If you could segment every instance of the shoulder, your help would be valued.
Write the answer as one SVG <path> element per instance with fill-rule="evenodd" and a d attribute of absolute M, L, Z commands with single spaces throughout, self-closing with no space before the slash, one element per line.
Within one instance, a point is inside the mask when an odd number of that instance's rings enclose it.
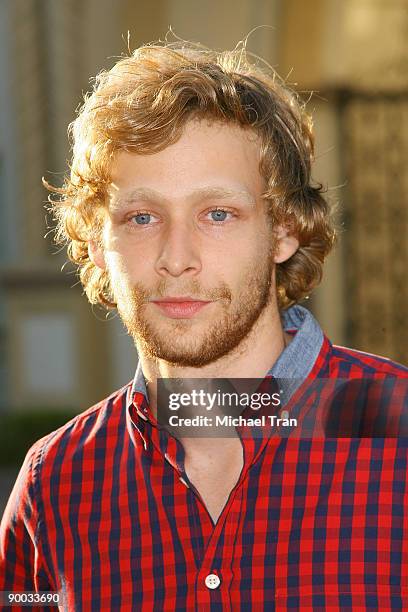
<path fill-rule="evenodd" d="M 29 463 L 34 473 L 43 468 L 45 463 L 56 465 L 71 459 L 79 452 L 83 451 L 91 445 L 95 445 L 95 441 L 98 437 L 107 441 L 112 431 L 117 430 L 119 423 L 125 421 L 125 409 L 128 395 L 131 388 L 132 381 L 115 391 L 107 397 L 75 416 L 57 429 L 42 437 L 33 444 L 28 451 L 25 460 L 25 464 Z"/>
<path fill-rule="evenodd" d="M 105 458 L 109 461 L 109 456 L 118 444 L 124 445 L 120 435 L 126 426 L 126 413 L 127 399 L 132 386 L 131 382 L 101 401 L 75 416 L 59 428 L 42 437 L 32 444 L 25 456 L 7 504 L 3 520 L 0 526 L 0 550 L 2 538 L 6 537 L 10 526 L 16 521 L 26 525 L 34 542 L 41 522 L 39 518 L 41 511 L 43 519 L 52 504 L 52 499 L 64 494 L 69 483 L 76 482 L 90 471 L 99 469 L 101 460 Z"/>
<path fill-rule="evenodd" d="M 331 345 L 331 365 L 332 375 L 355 377 L 378 377 L 393 376 L 401 378 L 408 378 L 408 367 L 383 356 L 378 355 L 338 345 Z"/>
<path fill-rule="evenodd" d="M 406 418 L 408 407 L 408 367 L 382 356 L 342 346 L 332 345 L 329 350 L 330 356 L 329 362 L 330 378 L 334 380 L 333 392 L 327 396 L 330 400 L 327 415 L 326 436 L 331 437 L 406 438 L 408 433 L 407 428 L 408 423 Z"/>

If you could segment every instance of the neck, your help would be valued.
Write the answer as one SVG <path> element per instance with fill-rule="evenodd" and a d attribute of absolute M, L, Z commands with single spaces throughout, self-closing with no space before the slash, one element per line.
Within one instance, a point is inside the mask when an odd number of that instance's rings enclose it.
<path fill-rule="evenodd" d="M 164 378 L 259 378 L 263 378 L 267 373 L 290 341 L 290 336 L 283 331 L 279 314 L 276 304 L 270 304 L 264 310 L 245 339 L 229 354 L 201 368 L 189 367 L 180 367 L 169 363 L 163 360 L 156 360 L 147 356 L 138 344 L 137 347 L 142 369 L 147 385 L 147 390 L 150 408 L 156 419 L 157 415 L 157 378 Z"/>

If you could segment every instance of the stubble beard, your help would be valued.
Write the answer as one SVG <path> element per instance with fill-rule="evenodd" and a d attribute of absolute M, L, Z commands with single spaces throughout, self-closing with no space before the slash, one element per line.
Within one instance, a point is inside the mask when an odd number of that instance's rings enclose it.
<path fill-rule="evenodd" d="M 163 360 L 174 366 L 200 368 L 216 361 L 234 351 L 239 351 L 240 346 L 253 328 L 264 310 L 276 295 L 271 289 L 274 275 L 273 249 L 271 248 L 262 262 L 257 260 L 257 268 L 251 263 L 244 272 L 237 297 L 233 297 L 230 289 L 225 282 L 214 289 L 205 292 L 197 279 L 189 281 L 188 285 L 169 290 L 167 282 L 160 282 L 155 292 L 146 290 L 142 285 L 135 283 L 131 285 L 111 272 L 110 277 L 111 288 L 122 320 L 135 343 L 137 349 L 152 360 Z M 160 297 L 171 294 L 192 295 L 198 299 L 216 301 L 216 305 L 205 306 L 217 312 L 212 317 L 204 318 L 199 321 L 194 319 L 173 319 L 151 312 L 158 307 L 148 302 L 152 297 Z"/>

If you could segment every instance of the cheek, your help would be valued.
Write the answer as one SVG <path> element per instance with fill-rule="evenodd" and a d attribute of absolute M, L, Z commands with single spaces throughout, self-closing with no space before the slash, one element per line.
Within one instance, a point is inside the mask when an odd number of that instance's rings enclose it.
<path fill-rule="evenodd" d="M 263 256 L 259 249 L 256 245 L 256 241 L 251 242 L 242 240 L 226 249 L 221 249 L 213 252 L 203 260 L 203 274 L 214 283 L 224 282 L 232 289 L 240 287 L 242 283 L 246 283 L 257 268 Z"/>
<path fill-rule="evenodd" d="M 105 254 L 105 259 L 112 286 L 117 293 L 117 295 L 125 296 L 134 282 L 134 272 L 129 268 L 127 260 L 122 254 L 115 251 L 110 251 Z"/>
<path fill-rule="evenodd" d="M 227 269 L 238 273 L 243 270 L 266 257 L 267 250 L 264 237 L 260 234 L 252 234 L 254 235 L 242 237 L 230 244 L 226 245 L 213 254 L 212 260 L 217 268 Z"/>
<path fill-rule="evenodd" d="M 109 269 L 113 273 L 125 273 L 127 269 L 127 258 L 123 256 L 123 254 L 117 251 L 113 250 L 105 251 L 105 260 Z"/>
<path fill-rule="evenodd" d="M 121 240 L 114 238 L 107 243 L 105 253 L 105 260 L 109 269 L 117 275 L 125 275 L 133 278 L 135 276 L 143 276 L 144 272 L 149 270 L 153 265 L 151 258 L 147 252 L 147 249 L 135 249 L 133 245 L 128 245 L 125 240 Z"/>

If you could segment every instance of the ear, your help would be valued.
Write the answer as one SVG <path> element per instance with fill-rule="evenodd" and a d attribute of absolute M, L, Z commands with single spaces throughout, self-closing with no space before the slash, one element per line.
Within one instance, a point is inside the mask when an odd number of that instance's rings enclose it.
<path fill-rule="evenodd" d="M 95 265 L 101 269 L 105 270 L 106 266 L 105 258 L 104 253 L 102 246 L 95 241 L 90 241 L 88 244 L 88 254 L 90 259 Z"/>
<path fill-rule="evenodd" d="M 276 239 L 274 261 L 276 263 L 281 263 L 287 260 L 298 250 L 299 246 L 299 241 L 294 235 L 290 234 L 290 230 L 284 226 L 278 226 L 275 230 L 275 241 Z"/>

